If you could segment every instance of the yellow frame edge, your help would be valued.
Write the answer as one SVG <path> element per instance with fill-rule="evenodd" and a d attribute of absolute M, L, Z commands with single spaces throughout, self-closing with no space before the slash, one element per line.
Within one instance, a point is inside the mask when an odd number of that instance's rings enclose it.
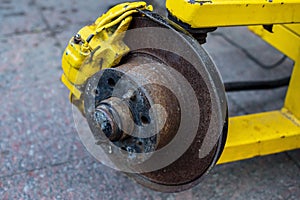
<path fill-rule="evenodd" d="M 219 164 L 241 160 L 300 148 L 300 46 L 300 0 L 210 0 L 206 1 L 198 0 L 166 0 L 166 7 L 171 15 L 192 28 L 201 28 L 231 26 L 258 25 L 249 27 L 250 30 L 293 60 L 295 61 L 295 65 L 284 106 L 282 110 L 235 117 L 229 118 L 229 127 L 227 141 L 223 152 L 217 164 Z M 264 24 L 277 24 L 273 26 L 273 33 L 267 31 L 260 25 Z"/>
<path fill-rule="evenodd" d="M 273 24 L 300 23 L 300 0 L 204 0 L 167 0 L 166 5 L 167 9 L 172 16 L 194 28 L 220 27 L 225 26 L 234 26 L 250 25 Z"/>
<path fill-rule="evenodd" d="M 276 111 L 243 116 L 229 118 L 229 131 L 225 148 L 217 164 L 219 164 L 261 156 L 280 152 L 300 148 L 300 122 L 284 108 L 282 111 Z"/>

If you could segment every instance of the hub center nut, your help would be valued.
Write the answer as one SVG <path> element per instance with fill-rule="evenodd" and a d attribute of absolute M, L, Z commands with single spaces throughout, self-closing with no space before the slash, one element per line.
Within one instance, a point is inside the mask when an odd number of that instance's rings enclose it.
<path fill-rule="evenodd" d="M 133 131 L 134 127 L 134 123 L 132 118 L 132 114 L 127 104 L 121 99 L 114 97 L 112 97 L 108 99 L 101 102 L 100 105 L 96 108 L 95 113 L 94 119 L 96 123 L 100 126 L 100 128 L 105 135 L 109 140 L 113 142 L 121 140 L 122 138 L 125 134 L 129 134 L 130 135 Z"/>
<path fill-rule="evenodd" d="M 115 121 L 113 116 L 110 111 L 110 109 L 108 106 L 102 105 L 95 110 L 95 120 L 100 127 L 102 131 L 106 136 L 108 138 L 113 141 L 118 139 L 120 136 L 120 131 L 118 126 Z"/>

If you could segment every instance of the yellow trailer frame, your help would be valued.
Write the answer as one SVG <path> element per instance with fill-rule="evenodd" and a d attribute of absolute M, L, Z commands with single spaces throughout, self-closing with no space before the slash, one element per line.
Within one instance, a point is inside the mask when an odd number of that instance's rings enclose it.
<path fill-rule="evenodd" d="M 293 60 L 295 63 L 284 106 L 281 110 L 234 117 L 229 118 L 229 128 L 227 141 L 222 155 L 218 164 L 256 157 L 300 148 L 300 0 L 202 0 L 166 0 L 166 6 L 171 16 L 195 29 L 212 27 L 245 26 L 250 26 L 249 29 L 273 46 Z M 265 29 L 260 25 L 274 25 L 271 31 Z"/>

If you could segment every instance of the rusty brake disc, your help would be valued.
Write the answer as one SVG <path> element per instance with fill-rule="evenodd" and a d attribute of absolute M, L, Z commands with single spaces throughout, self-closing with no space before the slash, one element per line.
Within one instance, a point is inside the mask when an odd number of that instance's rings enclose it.
<path fill-rule="evenodd" d="M 89 79 L 84 94 L 84 104 L 86 117 L 95 141 L 91 146 L 86 146 L 88 150 L 97 146 L 101 147 L 111 162 L 111 167 L 124 172 L 143 185 L 156 190 L 166 192 L 176 192 L 188 189 L 200 182 L 202 176 L 208 173 L 216 163 L 222 152 L 225 143 L 227 132 L 227 106 L 224 88 L 217 69 L 203 48 L 185 31 L 171 22 L 153 13 L 141 11 L 142 15 L 134 16 L 133 20 L 124 40 L 131 50 L 129 54 L 124 57 L 119 65 L 114 68 L 102 70 Z M 101 160 L 101 154 L 96 158 Z"/>

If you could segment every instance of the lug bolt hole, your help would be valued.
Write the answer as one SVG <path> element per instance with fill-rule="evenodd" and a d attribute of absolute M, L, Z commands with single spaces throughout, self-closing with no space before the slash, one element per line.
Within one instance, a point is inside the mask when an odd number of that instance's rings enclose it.
<path fill-rule="evenodd" d="M 115 80 L 113 78 L 109 78 L 107 81 L 107 82 L 110 87 L 114 87 L 116 84 Z"/>
<path fill-rule="evenodd" d="M 140 140 L 137 144 L 140 146 L 144 145 L 143 144 Z"/>
<path fill-rule="evenodd" d="M 141 116 L 141 118 L 140 118 L 142 123 L 145 124 L 149 124 L 150 122 L 150 120 L 145 116 Z"/>
<path fill-rule="evenodd" d="M 99 95 L 99 90 L 97 88 L 93 90 L 94 95 L 97 96 Z"/>
<path fill-rule="evenodd" d="M 136 95 L 132 95 L 130 98 L 131 101 L 134 102 L 137 100 L 137 96 Z"/>
<path fill-rule="evenodd" d="M 120 148 L 124 151 L 126 151 L 126 147 L 125 148 L 124 146 Z"/>

